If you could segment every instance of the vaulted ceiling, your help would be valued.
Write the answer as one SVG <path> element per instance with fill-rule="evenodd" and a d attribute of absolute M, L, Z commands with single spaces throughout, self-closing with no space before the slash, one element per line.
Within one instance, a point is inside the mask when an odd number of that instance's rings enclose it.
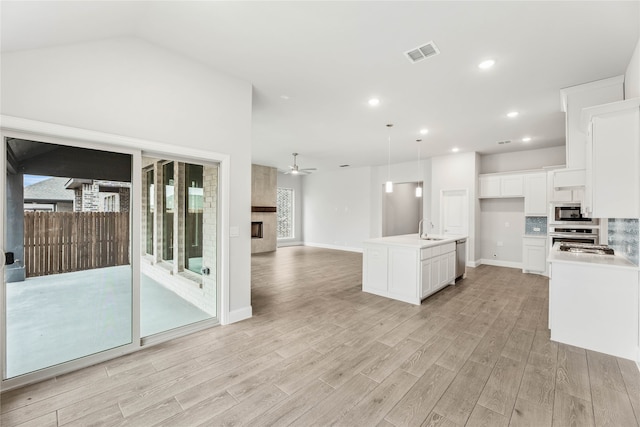
<path fill-rule="evenodd" d="M 299 167 L 318 167 L 321 171 L 347 164 L 354 166 L 386 164 L 388 137 L 392 141 L 391 161 L 395 163 L 417 159 L 419 138 L 422 157 L 448 154 L 453 149 L 493 153 L 564 145 L 564 114 L 560 110 L 560 88 L 624 74 L 639 36 L 640 2 L 622 1 L 489 2 L 365 1 L 343 2 L 210 2 L 72 2 L 2 2 L 2 52 L 84 42 L 119 36 L 136 36 L 254 84 L 252 136 L 252 162 L 286 169 L 292 160 L 291 152 L 299 152 Z M 441 53 L 413 64 L 404 53 L 433 40 Z M 486 58 L 495 60 L 493 68 L 482 70 L 477 65 Z M 381 102 L 374 108 L 367 103 L 373 96 Z M 513 119 L 506 116 L 511 110 L 520 113 Z M 424 128 L 428 129 L 426 136 L 418 133 Z"/>

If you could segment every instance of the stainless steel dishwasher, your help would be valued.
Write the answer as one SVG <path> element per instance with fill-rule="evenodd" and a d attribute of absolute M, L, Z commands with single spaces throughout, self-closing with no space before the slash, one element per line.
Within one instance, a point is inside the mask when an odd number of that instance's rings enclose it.
<path fill-rule="evenodd" d="M 456 261 L 455 278 L 457 279 L 461 277 L 465 274 L 466 264 L 466 243 L 467 239 L 463 238 L 456 241 Z"/>

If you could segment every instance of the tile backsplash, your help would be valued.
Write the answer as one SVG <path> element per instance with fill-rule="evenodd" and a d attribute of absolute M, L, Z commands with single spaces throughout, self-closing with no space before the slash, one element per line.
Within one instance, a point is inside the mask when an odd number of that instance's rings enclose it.
<path fill-rule="evenodd" d="M 637 265 L 639 262 L 639 248 L 640 238 L 639 219 L 608 219 L 608 245 L 612 247 L 616 253 L 624 256 L 630 261 Z"/>
<path fill-rule="evenodd" d="M 527 216 L 525 219 L 525 235 L 547 235 L 547 216 L 541 217 L 537 217 Z M 535 231 L 534 228 L 539 228 L 539 231 Z"/>

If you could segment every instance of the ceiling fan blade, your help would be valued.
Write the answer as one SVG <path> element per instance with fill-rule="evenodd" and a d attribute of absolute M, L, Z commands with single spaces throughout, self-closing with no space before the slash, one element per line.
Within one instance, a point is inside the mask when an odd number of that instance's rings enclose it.
<path fill-rule="evenodd" d="M 316 168 L 305 168 L 301 169 L 298 170 L 302 171 L 315 171 L 318 169 Z"/>

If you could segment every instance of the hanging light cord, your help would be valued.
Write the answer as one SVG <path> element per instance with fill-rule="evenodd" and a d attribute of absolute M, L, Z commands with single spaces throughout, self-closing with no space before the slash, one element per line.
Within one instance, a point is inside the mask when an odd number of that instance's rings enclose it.
<path fill-rule="evenodd" d="M 391 148 L 391 139 L 389 134 L 388 139 L 388 181 L 390 181 L 390 166 Z"/>

